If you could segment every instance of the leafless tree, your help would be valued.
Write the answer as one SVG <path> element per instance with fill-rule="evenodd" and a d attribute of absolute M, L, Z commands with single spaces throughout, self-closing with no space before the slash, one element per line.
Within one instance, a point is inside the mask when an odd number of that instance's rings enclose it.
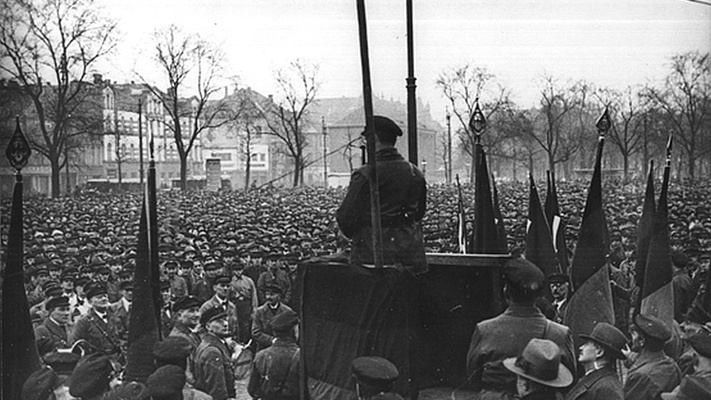
<path fill-rule="evenodd" d="M 711 58 L 709 53 L 690 52 L 671 56 L 671 70 L 665 79 L 661 88 L 647 87 L 643 94 L 648 98 L 659 108 L 664 111 L 668 119 L 674 126 L 675 139 L 685 151 L 687 160 L 687 177 L 694 181 L 697 161 L 711 154 L 711 84 Z"/>
<path fill-rule="evenodd" d="M 217 128 L 234 121 L 237 117 L 235 111 L 226 100 L 214 100 L 215 95 L 224 87 L 226 59 L 222 49 L 194 34 L 188 34 L 176 25 L 171 25 L 165 28 L 155 31 L 153 36 L 155 48 L 154 59 L 167 80 L 168 93 L 162 93 L 154 86 L 144 82 L 144 86 L 159 99 L 169 118 L 167 127 L 173 136 L 180 161 L 180 175 L 181 189 L 185 190 L 187 186 L 187 159 L 201 133 L 210 129 Z"/>
<path fill-rule="evenodd" d="M 550 75 L 541 77 L 540 100 L 540 107 L 534 117 L 535 130 L 529 132 L 530 137 L 539 145 L 546 155 L 548 168 L 555 176 L 555 168 L 556 164 L 569 161 L 578 150 L 580 145 L 579 141 L 570 136 L 573 119 L 573 112 L 580 103 L 574 91 L 573 85 L 562 85 Z"/>
<path fill-rule="evenodd" d="M 27 133 L 32 148 L 48 160 L 51 168 L 51 192 L 53 197 L 60 196 L 60 172 L 68 163 L 67 156 L 73 146 L 84 146 L 82 138 L 91 133 L 99 133 L 102 129 L 100 90 L 85 81 L 91 69 L 114 49 L 116 43 L 117 27 L 116 22 L 105 17 L 97 2 L 90 0 L 2 0 L 0 15 L 0 72 L 18 82 L 18 95 L 30 99 L 33 110 L 25 117 L 30 126 Z"/>
<path fill-rule="evenodd" d="M 278 93 L 273 102 L 267 102 L 261 107 L 267 124 L 267 133 L 275 136 L 282 142 L 286 155 L 292 159 L 294 167 L 293 187 L 298 186 L 303 183 L 303 171 L 308 162 L 304 151 L 308 144 L 306 128 L 309 121 L 309 108 L 314 101 L 319 88 L 319 83 L 317 78 L 319 66 L 298 59 L 291 62 L 287 68 L 275 71 L 275 77 L 278 89 Z"/>
<path fill-rule="evenodd" d="M 608 134 L 610 142 L 618 149 L 622 157 L 623 163 L 623 170 L 625 179 L 629 178 L 630 158 L 643 148 L 643 136 L 645 135 L 643 113 L 645 105 L 645 101 L 640 95 L 639 88 L 632 87 L 628 87 L 623 91 L 614 90 L 605 88 L 598 89 L 596 95 L 601 104 L 607 105 L 612 111 L 612 126 Z"/>
<path fill-rule="evenodd" d="M 474 111 L 476 101 L 479 100 L 480 107 L 487 120 L 491 121 L 492 115 L 503 108 L 512 107 L 509 90 L 497 82 L 494 74 L 490 73 L 486 68 L 466 65 L 443 71 L 435 83 L 441 89 L 444 96 L 449 100 L 454 118 L 459 122 L 461 129 L 457 130 L 460 134 L 461 148 L 472 158 L 471 171 L 469 175 L 470 183 L 474 180 L 475 135 L 469 126 L 469 121 Z M 482 138 L 482 144 L 488 149 L 493 148 L 505 138 L 500 130 L 490 128 Z"/>

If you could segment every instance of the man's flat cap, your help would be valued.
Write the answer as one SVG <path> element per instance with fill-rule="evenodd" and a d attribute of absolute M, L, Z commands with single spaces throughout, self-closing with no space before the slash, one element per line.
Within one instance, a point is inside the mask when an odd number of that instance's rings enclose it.
<path fill-rule="evenodd" d="M 164 339 L 155 343 L 152 352 L 155 359 L 169 362 L 173 361 L 180 362 L 185 360 L 190 354 L 192 350 L 189 342 L 185 338 L 176 336 L 169 336 Z"/>
<path fill-rule="evenodd" d="M 299 322 L 299 318 L 296 312 L 292 310 L 288 310 L 284 312 L 279 314 L 275 317 L 269 322 L 272 329 L 276 332 L 284 332 L 289 330 L 295 326 Z"/>
<path fill-rule="evenodd" d="M 694 350 L 702 356 L 707 358 L 711 358 L 711 333 L 704 331 L 700 331 L 689 339 L 689 343 Z"/>
<path fill-rule="evenodd" d="M 180 298 L 173 303 L 173 312 L 177 312 L 182 310 L 201 306 L 201 303 L 195 296 L 189 295 Z"/>
<path fill-rule="evenodd" d="M 380 387 L 386 386 L 392 383 L 400 376 L 397 367 L 391 362 L 385 358 L 374 356 L 365 356 L 354 359 L 351 364 L 351 369 L 353 373 L 360 382 L 371 386 Z"/>
<path fill-rule="evenodd" d="M 186 380 L 185 371 L 181 368 L 175 365 L 163 365 L 147 378 L 146 383 L 149 389 L 151 397 L 155 400 L 171 399 L 180 398 L 177 396 L 181 395 Z"/>
<path fill-rule="evenodd" d="M 70 379 L 69 391 L 72 396 L 80 398 L 92 398 L 100 395 L 109 389 L 109 384 L 113 370 L 108 356 L 97 353 L 86 356 L 79 360 Z"/>
<path fill-rule="evenodd" d="M 649 337 L 665 342 L 671 338 L 671 331 L 665 322 L 653 316 L 644 314 L 640 314 L 635 317 L 635 324 L 642 333 Z"/>
<path fill-rule="evenodd" d="M 516 258 L 507 262 L 504 267 L 504 279 L 517 287 L 531 291 L 541 289 L 544 281 L 544 276 L 540 269 L 534 264 L 524 259 Z"/>
<path fill-rule="evenodd" d="M 204 311 L 200 317 L 200 322 L 204 327 L 208 323 L 214 320 L 227 317 L 227 313 L 218 307 L 213 307 L 215 308 L 210 308 Z"/>

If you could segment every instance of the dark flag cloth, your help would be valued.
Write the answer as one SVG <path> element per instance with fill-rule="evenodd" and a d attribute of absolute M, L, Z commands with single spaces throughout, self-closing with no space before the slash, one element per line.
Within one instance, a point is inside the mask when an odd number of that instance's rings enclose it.
<path fill-rule="evenodd" d="M 525 258 L 540 268 L 546 278 L 555 273 L 560 273 L 561 271 L 554 248 L 550 230 L 543 211 L 537 189 L 532 174 L 529 173 L 529 184 L 530 182 L 528 217 L 526 237 L 526 243 Z"/>
<path fill-rule="evenodd" d="M 19 171 L 25 164 L 30 154 L 29 145 L 22 134 L 18 119 L 15 132 L 9 143 L 6 153 L 11 163 L 18 171 L 14 188 L 7 246 L 7 257 L 2 284 L 2 352 L 0 356 L 2 369 L 2 399 L 21 399 L 22 385 L 32 373 L 40 369 L 41 365 L 35 341 L 24 284 L 23 258 L 23 188 L 22 177 Z"/>
<path fill-rule="evenodd" d="M 155 371 L 152 354 L 152 347 L 160 338 L 160 321 L 161 299 L 159 283 L 158 244 L 158 237 L 156 205 L 155 172 L 154 162 L 151 161 L 148 172 L 140 220 L 136 257 L 136 265 L 134 273 L 133 306 L 131 308 L 129 322 L 127 363 L 125 374 L 127 380 L 145 382 L 149 375 Z"/>
<path fill-rule="evenodd" d="M 496 223 L 491 190 L 485 152 L 481 144 L 475 144 L 476 158 L 476 163 L 475 199 L 474 206 L 474 223 L 471 244 L 468 249 L 469 253 L 482 254 L 502 254 Z"/>
<path fill-rule="evenodd" d="M 497 189 L 496 181 L 493 175 L 491 177 L 491 181 L 493 192 L 493 202 L 495 221 L 499 243 L 499 251 L 496 253 L 504 254 L 508 253 L 508 249 L 507 234 L 504 221 L 501 210 L 499 204 L 498 190 Z"/>
<path fill-rule="evenodd" d="M 565 224 L 561 217 L 559 207 L 555 182 L 555 178 L 551 172 L 547 170 L 547 188 L 546 199 L 544 205 L 544 212 L 551 231 L 554 248 L 557 254 L 559 264 L 562 270 L 567 272 L 569 265 L 568 250 L 565 235 Z"/>
<path fill-rule="evenodd" d="M 652 160 L 649 167 L 642 213 L 639 221 L 637 233 L 637 249 L 635 269 L 635 284 L 640 290 L 644 287 L 645 267 L 647 261 L 649 246 L 652 235 L 654 231 L 656 207 L 654 196 L 654 185 L 653 178 L 654 164 Z M 642 294 L 637 297 L 637 304 L 635 304 L 635 315 L 639 314 L 642 298 Z"/>
<path fill-rule="evenodd" d="M 465 254 L 467 253 L 467 246 L 466 217 L 465 208 L 462 195 L 461 186 L 459 181 L 459 177 L 457 174 L 456 179 L 458 191 L 458 207 L 457 211 L 458 223 L 458 249 L 460 253 Z"/>
<path fill-rule="evenodd" d="M 578 240 L 570 269 L 574 292 L 570 299 L 563 318 L 563 323 L 571 328 L 574 337 L 576 348 L 581 344 L 578 335 L 590 333 L 598 322 L 605 322 L 614 325 L 614 314 L 609 275 L 609 266 L 606 259 L 606 251 L 604 234 L 606 222 L 602 202 L 601 167 L 602 152 L 604 144 L 604 136 L 600 135 L 593 175 L 589 189 Z"/>
<path fill-rule="evenodd" d="M 674 325 L 673 321 L 674 313 L 672 286 L 672 278 L 673 274 L 670 253 L 668 215 L 667 198 L 670 170 L 670 159 L 668 159 L 664 171 L 664 175 L 657 209 L 654 218 L 654 230 L 649 242 L 644 274 L 644 281 L 640 296 L 641 304 L 640 313 L 651 315 L 656 317 L 667 323 L 671 329 Z"/>

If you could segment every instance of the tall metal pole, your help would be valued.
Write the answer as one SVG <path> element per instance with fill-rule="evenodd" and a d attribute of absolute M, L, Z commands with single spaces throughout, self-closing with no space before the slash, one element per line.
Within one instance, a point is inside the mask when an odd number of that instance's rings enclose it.
<path fill-rule="evenodd" d="M 447 184 L 451 184 L 452 178 L 452 170 L 453 172 L 452 163 L 452 148 L 451 125 L 451 116 L 448 109 L 446 111 L 447 135 L 447 158 L 448 162 L 447 175 Z"/>
<path fill-rule="evenodd" d="M 143 145 L 142 122 L 142 99 L 140 96 L 138 99 L 138 124 L 139 146 L 139 168 L 140 182 L 142 186 L 144 182 L 143 154 Z"/>
<path fill-rule="evenodd" d="M 370 193 L 371 224 L 373 235 L 373 245 L 374 263 L 376 268 L 383 268 L 383 257 L 382 234 L 380 215 L 380 204 L 376 162 L 375 137 L 373 111 L 371 79 L 369 64 L 365 3 L 365 0 L 357 0 L 357 8 L 359 31 L 359 37 L 363 84 L 363 90 L 364 106 L 366 121 L 366 136 L 367 158 L 368 170 L 370 174 L 369 185 Z"/>
<path fill-rule="evenodd" d="M 70 178 L 69 164 L 68 151 L 68 147 L 65 140 L 64 150 L 65 154 L 66 172 L 66 192 L 68 196 L 71 195 Z"/>
<path fill-rule="evenodd" d="M 328 188 L 328 183 L 327 160 L 327 131 L 325 121 L 325 117 L 322 116 L 322 122 L 323 144 L 323 164 L 324 172 L 323 170 L 324 186 L 326 188 Z"/>
<path fill-rule="evenodd" d="M 412 0 L 406 0 L 407 39 L 408 76 L 406 80 L 407 84 L 406 86 L 408 95 L 408 157 L 410 162 L 416 166 L 418 163 L 418 147 L 417 124 L 416 88 L 414 73 L 414 44 L 413 21 L 413 7 Z"/>

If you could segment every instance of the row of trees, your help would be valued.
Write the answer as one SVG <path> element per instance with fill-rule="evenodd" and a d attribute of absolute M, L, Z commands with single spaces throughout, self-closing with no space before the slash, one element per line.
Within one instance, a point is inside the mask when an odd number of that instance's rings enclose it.
<path fill-rule="evenodd" d="M 90 140 L 100 140 L 102 134 L 114 134 L 117 139 L 115 158 L 119 164 L 125 157 L 120 141 L 121 133 L 116 125 L 107 129 L 102 113 L 102 88 L 91 84 L 87 79 L 101 61 L 110 60 L 119 39 L 118 24 L 106 16 L 95 0 L 1 0 L 0 21 L 0 68 L 3 78 L 9 78 L 13 84 L 3 88 L 1 117 L 7 133 L 7 121 L 16 115 L 23 115 L 30 129 L 26 133 L 32 148 L 50 162 L 52 197 L 60 196 L 60 171 L 68 167 L 72 154 L 80 150 Z M 298 185 L 303 177 L 307 141 L 304 132 L 309 106 L 315 99 L 318 89 L 317 74 L 318 68 L 303 61 L 295 61 L 286 68 L 275 71 L 275 78 L 279 92 L 276 97 L 257 100 L 248 96 L 217 98 L 223 87 L 236 85 L 236 78 L 228 75 L 226 58 L 221 48 L 195 34 L 185 32 L 174 24 L 155 31 L 152 40 L 152 60 L 163 76 L 163 82 L 149 82 L 147 70 L 135 71 L 147 92 L 157 99 L 166 118 L 159 120 L 172 135 L 180 161 L 181 186 L 186 187 L 188 157 L 200 135 L 208 130 L 228 125 L 245 130 L 248 134 L 245 154 L 250 157 L 250 136 L 258 122 L 282 142 L 281 150 L 292 159 L 295 167 L 294 185 Z M 163 92 L 157 86 L 168 88 Z"/>
<path fill-rule="evenodd" d="M 617 90 L 596 87 L 584 81 L 562 82 L 549 75 L 539 78 L 540 102 L 535 109 L 520 109 L 511 100 L 511 91 L 499 83 L 494 75 L 482 67 L 466 65 L 443 72 L 437 81 L 438 86 L 449 101 L 452 113 L 459 126 L 458 133 L 461 150 L 473 159 L 475 137 L 468 124 L 477 99 L 489 122 L 489 126 L 481 141 L 491 156 L 507 162 L 515 170 L 521 164 L 528 169 L 533 169 L 534 159 L 544 157 L 546 168 L 555 173 L 557 167 L 562 167 L 565 175 L 571 177 L 571 168 L 590 168 L 597 138 L 594 126 L 596 119 L 607 106 L 610 110 L 614 122 L 607 137 L 619 154 L 625 178 L 630 175 L 631 161 L 636 158 L 644 167 L 654 155 L 663 154 L 670 133 L 681 149 L 678 166 L 685 166 L 685 177 L 695 180 L 700 164 L 711 169 L 711 59 L 708 53 L 691 52 L 672 56 L 670 62 L 670 72 L 660 86 L 648 85 Z"/>
<path fill-rule="evenodd" d="M 662 148 L 669 133 L 673 133 L 683 151 L 686 176 L 693 179 L 702 159 L 711 165 L 711 77 L 709 54 L 688 53 L 673 56 L 667 79 L 659 86 L 631 87 L 621 91 L 595 87 L 583 81 L 562 82 L 549 75 L 539 78 L 540 102 L 535 109 L 521 109 L 511 100 L 512 92 L 498 81 L 493 73 L 480 66 L 466 65 L 443 72 L 436 83 L 450 103 L 462 151 L 474 158 L 474 135 L 468 124 L 477 99 L 490 122 L 482 142 L 494 160 L 509 162 L 515 172 L 517 167 L 532 168 L 535 159 L 545 158 L 548 169 L 555 172 L 559 165 L 568 177 L 572 169 L 590 166 L 595 142 L 594 121 L 606 105 L 611 109 L 614 120 L 608 138 L 620 152 L 625 175 L 629 174 L 631 159 L 641 159 L 643 165 Z M 0 72 L 18 83 L 14 88 L 22 95 L 3 111 L 1 118 L 7 117 L 20 106 L 34 123 L 28 134 L 32 148 L 49 161 L 52 172 L 52 195 L 58 197 L 60 170 L 67 168 L 73 151 L 79 151 L 91 133 L 105 134 L 101 97 L 86 78 L 101 60 L 110 60 L 118 39 L 117 22 L 107 18 L 94 0 L 0 0 Z M 146 89 L 157 99 L 166 117 L 160 121 L 172 135 L 179 156 L 182 188 L 186 187 L 188 157 L 200 135 L 214 128 L 227 127 L 247 132 L 243 148 L 249 167 L 252 136 L 258 125 L 281 141 L 280 151 L 294 161 L 293 185 L 299 185 L 303 179 L 303 170 L 308 161 L 305 156 L 310 105 L 315 101 L 319 87 L 317 66 L 296 60 L 286 68 L 275 71 L 275 80 L 278 90 L 274 98 L 256 98 L 245 90 L 236 91 L 236 95 L 218 98 L 222 87 L 237 85 L 236 77 L 228 75 L 227 59 L 219 47 L 200 37 L 172 25 L 154 32 L 151 44 L 154 64 L 162 73 L 162 82 L 149 82 L 147 70 L 134 71 Z M 116 144 L 116 160 L 122 160 L 121 145 Z M 245 185 L 249 184 L 249 172 L 247 168 Z"/>

